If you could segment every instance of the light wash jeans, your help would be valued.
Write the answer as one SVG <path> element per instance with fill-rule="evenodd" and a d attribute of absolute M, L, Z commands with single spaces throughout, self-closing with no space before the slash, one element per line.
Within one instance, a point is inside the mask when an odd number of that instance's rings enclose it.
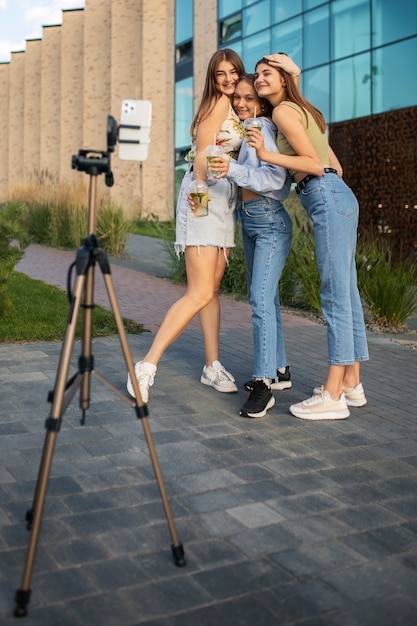
<path fill-rule="evenodd" d="M 266 197 L 244 202 L 238 204 L 238 217 L 241 221 L 244 251 L 247 269 L 249 301 L 252 308 L 253 338 L 254 344 L 254 377 L 276 378 L 276 368 L 284 368 L 287 364 L 282 326 L 278 286 L 279 280 L 289 252 L 292 236 L 292 220 L 280 202 Z"/>
<path fill-rule="evenodd" d="M 369 359 L 362 306 L 358 289 L 355 257 L 359 208 L 356 197 L 344 181 L 335 174 L 327 173 L 308 182 L 306 186 L 300 193 L 299 197 L 303 206 L 313 222 L 316 257 L 321 281 L 320 296 L 322 312 L 327 322 L 328 363 L 336 365 L 348 365 L 358 361 L 364 361 Z"/>

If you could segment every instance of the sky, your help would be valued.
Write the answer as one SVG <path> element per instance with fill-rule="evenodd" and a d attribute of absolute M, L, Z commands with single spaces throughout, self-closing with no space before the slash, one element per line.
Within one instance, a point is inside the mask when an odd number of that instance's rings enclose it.
<path fill-rule="evenodd" d="M 0 0 L 0 62 L 7 62 L 11 60 L 11 52 L 26 50 L 26 39 L 42 38 L 42 26 L 62 24 L 62 10 L 69 9 L 84 8 L 86 0 Z"/>

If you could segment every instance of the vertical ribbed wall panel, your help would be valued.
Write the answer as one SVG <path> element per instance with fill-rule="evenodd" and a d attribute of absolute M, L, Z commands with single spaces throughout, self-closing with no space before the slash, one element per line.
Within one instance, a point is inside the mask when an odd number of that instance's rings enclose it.
<path fill-rule="evenodd" d="M 107 116 L 110 112 L 111 100 L 110 96 L 111 72 L 110 66 L 111 60 L 111 0 L 97 0 L 93 2 L 86 0 L 84 12 L 84 46 L 83 50 L 84 58 L 84 102 L 83 147 L 87 149 L 105 150 L 107 146 L 106 136 Z"/>
<path fill-rule="evenodd" d="M 145 57 L 142 61 L 142 98 L 151 101 L 153 113 L 149 157 L 143 166 L 143 181 L 141 192 L 145 214 L 154 213 L 165 219 L 174 217 L 175 207 L 173 201 L 174 167 L 174 128 L 173 124 L 174 114 L 174 85 L 175 69 L 174 65 L 175 53 L 174 41 L 175 23 L 175 2 L 171 0 L 161 0 L 156 11 L 154 0 L 143 0 L 143 20 L 141 24 L 142 40 L 142 53 Z"/>
<path fill-rule="evenodd" d="M 10 187 L 23 179 L 23 156 L 24 126 L 23 122 L 24 116 L 24 98 L 25 54 L 22 52 L 16 52 L 11 55 L 10 81 L 9 94 L 9 173 L 8 178 Z"/>
<path fill-rule="evenodd" d="M 63 20 L 61 30 L 61 101 L 60 146 L 60 179 L 74 178 L 75 172 L 71 167 L 71 158 L 83 145 L 83 33 L 84 15 L 82 10 L 63 11 Z"/>
<path fill-rule="evenodd" d="M 0 147 L 0 202 L 4 202 L 7 198 L 8 186 L 9 154 L 9 98 L 10 76 L 10 63 L 0 63 L 0 118 L 3 124 Z"/>
<path fill-rule="evenodd" d="M 206 75 L 207 67 L 209 60 L 218 47 L 217 26 L 217 0 L 194 0 L 194 32 L 193 36 L 194 46 L 194 54 L 193 58 L 194 68 L 194 97 L 195 107 L 199 104 L 204 85 Z"/>
<path fill-rule="evenodd" d="M 23 164 L 23 173 L 25 178 L 35 175 L 40 171 L 40 148 L 41 134 L 40 117 L 41 95 L 41 39 L 36 40 L 28 40 L 26 44 L 25 65 L 24 94 L 21 95 L 24 97 L 24 141 Z"/>
<path fill-rule="evenodd" d="M 113 0 L 111 7 L 111 113 L 119 122 L 122 99 L 142 99 L 142 55 L 142 0 Z M 115 157 L 112 162 L 115 183 L 111 190 L 111 197 L 122 203 L 130 211 L 137 212 L 141 201 L 141 165 L 134 161 L 122 161 Z"/>
<path fill-rule="evenodd" d="M 50 175 L 59 177 L 60 153 L 60 130 L 61 108 L 61 26 L 49 26 L 43 28 L 41 63 L 41 149 L 40 153 L 41 169 Z"/>

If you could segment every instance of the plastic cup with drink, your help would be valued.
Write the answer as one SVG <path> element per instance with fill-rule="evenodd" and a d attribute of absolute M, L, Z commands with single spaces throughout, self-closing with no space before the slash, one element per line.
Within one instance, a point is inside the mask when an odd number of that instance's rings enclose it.
<path fill-rule="evenodd" d="M 251 129 L 256 129 L 260 131 L 262 130 L 262 120 L 259 118 L 254 117 L 252 118 L 248 118 L 243 121 L 243 125 L 246 131 L 250 130 Z M 248 137 L 246 134 L 246 139 L 248 142 Z"/>
<path fill-rule="evenodd" d="M 207 216 L 208 214 L 208 187 L 204 180 L 195 179 L 191 182 L 188 190 L 193 201 L 194 205 L 194 216 L 198 217 Z"/>
<path fill-rule="evenodd" d="M 215 158 L 220 158 L 224 157 L 224 148 L 219 145 L 208 145 L 205 150 L 206 154 L 207 166 L 207 180 L 212 181 L 216 180 L 216 176 L 210 171 L 210 162 Z"/>

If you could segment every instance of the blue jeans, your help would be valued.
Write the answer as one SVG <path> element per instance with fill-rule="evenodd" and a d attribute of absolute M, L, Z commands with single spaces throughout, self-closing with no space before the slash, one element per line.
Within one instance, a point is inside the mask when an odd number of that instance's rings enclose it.
<path fill-rule="evenodd" d="M 309 181 L 298 197 L 313 223 L 316 257 L 321 281 L 320 296 L 322 312 L 327 322 L 328 363 L 336 365 L 348 365 L 358 361 L 364 361 L 369 358 L 362 306 L 358 289 L 355 257 L 359 208 L 356 197 L 344 181 L 335 174 L 329 173 Z"/>
<path fill-rule="evenodd" d="M 254 344 L 254 377 L 267 378 L 276 378 L 276 368 L 284 368 L 287 364 L 282 326 L 278 286 L 279 280 L 289 252 L 292 236 L 292 220 L 280 202 L 266 197 L 262 197 L 246 202 L 240 202 L 238 206 L 238 216 L 241 220 L 244 251 L 247 269 L 249 301 L 252 308 L 253 338 Z"/>

